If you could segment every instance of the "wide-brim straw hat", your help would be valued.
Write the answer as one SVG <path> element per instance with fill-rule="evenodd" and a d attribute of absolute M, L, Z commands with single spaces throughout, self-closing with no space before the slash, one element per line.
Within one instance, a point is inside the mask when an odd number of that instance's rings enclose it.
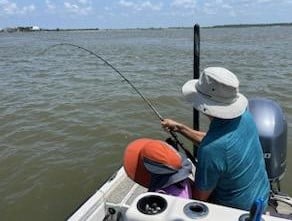
<path fill-rule="evenodd" d="M 248 105 L 248 101 L 246 97 L 239 92 L 239 81 L 237 77 L 230 71 L 224 68 L 220 67 L 211 67 L 204 69 L 198 80 L 190 80 L 184 84 L 182 88 L 182 92 L 188 102 L 192 103 L 193 107 L 199 111 L 207 115 L 218 118 L 225 119 L 232 119 L 238 117 L 244 113 Z"/>
<path fill-rule="evenodd" d="M 146 138 L 140 138 L 130 143 L 126 148 L 124 153 L 123 164 L 125 170 L 127 174 L 132 180 L 145 187 L 152 191 L 170 186 L 171 185 L 179 182 L 189 177 L 192 173 L 192 163 L 181 153 L 180 153 L 167 143 L 163 141 Z"/>

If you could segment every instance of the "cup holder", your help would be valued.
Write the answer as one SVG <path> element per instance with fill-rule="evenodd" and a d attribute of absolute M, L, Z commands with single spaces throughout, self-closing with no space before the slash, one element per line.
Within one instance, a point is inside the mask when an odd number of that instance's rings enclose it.
<path fill-rule="evenodd" d="M 183 209 L 186 216 L 193 219 L 200 218 L 207 216 L 209 211 L 207 206 L 205 204 L 196 202 L 192 202 L 187 204 L 186 204 Z"/>
<path fill-rule="evenodd" d="M 163 212 L 167 207 L 167 202 L 163 197 L 155 195 L 150 195 L 142 198 L 137 202 L 137 208 L 141 213 L 149 215 L 155 215 Z"/>

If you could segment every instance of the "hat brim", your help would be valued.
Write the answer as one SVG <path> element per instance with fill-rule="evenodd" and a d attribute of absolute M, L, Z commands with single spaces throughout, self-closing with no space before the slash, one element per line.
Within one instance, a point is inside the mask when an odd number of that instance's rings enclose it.
<path fill-rule="evenodd" d="M 182 181 L 189 177 L 192 172 L 192 163 L 184 156 L 183 155 L 182 167 L 174 173 L 170 174 L 156 174 L 157 168 L 158 170 L 157 165 L 149 165 L 148 161 L 146 166 L 144 162 L 144 164 L 148 171 L 150 172 L 151 176 L 151 181 L 149 187 L 148 187 L 150 191 L 154 191 L 163 188 L 167 187 L 171 185 Z"/>
<path fill-rule="evenodd" d="M 238 92 L 238 97 L 236 101 L 234 103 L 228 104 L 223 103 L 212 100 L 207 96 L 202 94 L 196 90 L 196 85 L 198 81 L 199 80 L 190 80 L 184 84 L 182 88 L 182 92 L 188 102 L 192 103 L 193 107 L 199 111 L 207 115 L 218 118 L 225 119 L 232 119 L 238 117 L 244 113 L 247 107 L 248 102 L 247 98 L 243 95 L 239 93 Z"/>

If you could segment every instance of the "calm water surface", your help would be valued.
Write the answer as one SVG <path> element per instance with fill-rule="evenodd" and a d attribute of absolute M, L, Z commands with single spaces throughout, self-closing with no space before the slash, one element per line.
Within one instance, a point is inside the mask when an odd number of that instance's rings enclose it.
<path fill-rule="evenodd" d="M 182 84 L 192 77 L 193 54 L 193 29 L 179 30 L 121 30 L 82 32 L 0 33 L 0 181 L 0 220 L 64 220 L 85 200 L 121 165 L 123 150 L 129 142 L 140 137 L 150 137 L 164 140 L 167 136 L 161 128 L 157 118 L 134 91 L 114 72 L 94 57 L 77 49 L 66 47 L 57 47 L 43 54 L 41 52 L 47 47 L 60 42 L 74 43 L 92 50 L 105 58 L 123 73 L 144 95 L 150 99 L 163 117 L 170 117 L 191 125 L 191 108 L 183 99 L 180 92 Z M 209 66 L 224 66 L 236 73 L 241 82 L 241 91 L 248 97 L 263 96 L 277 101 L 286 113 L 289 128 L 288 139 L 287 173 L 282 181 L 282 189 L 292 195 L 292 148 L 291 128 L 292 124 L 292 27 L 243 28 L 201 29 L 201 68 Z M 203 118 L 202 128 L 207 129 L 207 121 Z M 186 145 L 192 145 L 184 140 Z"/>

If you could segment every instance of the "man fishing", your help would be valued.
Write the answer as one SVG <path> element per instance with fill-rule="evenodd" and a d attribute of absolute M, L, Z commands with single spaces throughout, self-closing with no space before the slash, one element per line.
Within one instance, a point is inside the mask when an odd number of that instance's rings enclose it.
<path fill-rule="evenodd" d="M 248 102 L 244 95 L 239 93 L 239 82 L 236 76 L 231 72 L 224 68 L 218 67 L 211 67 L 204 70 L 199 80 L 190 80 L 183 86 L 182 91 L 187 100 L 199 111 L 207 116 L 211 122 L 207 133 L 194 130 L 183 124 L 170 119 L 164 119 L 150 102 L 122 73 L 106 60 L 97 54 L 87 49 L 80 46 L 68 43 L 60 43 L 52 46 L 44 50 L 42 54 L 52 48 L 59 46 L 69 46 L 83 50 L 101 60 L 123 78 L 147 104 L 160 120 L 163 127 L 168 130 L 174 139 L 185 152 L 189 159 L 196 163 L 191 155 L 178 140 L 174 132 L 179 132 L 194 143 L 199 145 L 197 159 L 195 182 L 192 188 L 192 197 L 196 199 L 212 202 L 223 205 L 246 210 L 249 210 L 255 200 L 260 198 L 264 200 L 266 207 L 268 199 L 270 187 L 265 167 L 261 145 L 255 124 L 250 114 L 246 110 Z M 143 184 L 148 187 L 152 186 L 154 190 L 161 187 L 165 192 L 178 183 L 183 184 L 185 180 L 189 181 L 189 176 L 192 172 L 189 162 L 182 157 L 176 162 L 180 162 L 174 168 L 172 164 L 165 165 L 160 158 L 150 161 L 141 156 L 137 149 L 145 151 L 147 157 L 154 156 L 147 151 L 150 149 L 160 147 L 161 154 L 165 150 L 166 144 L 160 145 L 160 141 L 155 141 L 154 144 L 144 146 L 139 142 L 132 145 L 127 150 L 124 161 L 125 170 L 127 170 L 126 163 L 135 158 L 139 157 L 141 161 L 134 161 L 138 163 L 128 164 L 128 175 L 136 174 L 130 177 L 136 181 L 137 168 L 144 168 L 145 174 L 150 173 L 152 178 Z M 179 190 L 176 188 L 177 195 L 188 197 L 188 185 L 182 185 L 184 187 Z M 164 179 L 155 175 L 159 174 L 165 175 Z M 131 150 L 135 150 L 133 156 Z M 163 180 L 163 185 L 159 182 Z M 173 151 L 172 154 L 177 155 Z M 167 170 L 161 169 L 163 167 Z"/>
<path fill-rule="evenodd" d="M 195 130 L 183 124 L 170 119 L 165 119 L 161 121 L 162 126 L 167 130 L 177 132 L 189 139 L 194 143 L 199 145 L 197 156 L 198 161 L 192 193 L 192 198 L 200 200 L 207 201 L 226 206 L 247 210 L 251 208 L 254 201 L 260 198 L 264 200 L 266 207 L 268 199 L 270 188 L 267 174 L 265 168 L 263 154 L 256 126 L 249 112 L 246 110 L 248 102 L 245 96 L 239 93 L 239 82 L 236 76 L 227 69 L 219 67 L 210 67 L 205 69 L 198 80 L 191 80 L 185 83 L 182 88 L 182 92 L 188 102 L 192 104 L 194 108 L 207 116 L 210 120 L 210 125 L 207 133 Z"/>

